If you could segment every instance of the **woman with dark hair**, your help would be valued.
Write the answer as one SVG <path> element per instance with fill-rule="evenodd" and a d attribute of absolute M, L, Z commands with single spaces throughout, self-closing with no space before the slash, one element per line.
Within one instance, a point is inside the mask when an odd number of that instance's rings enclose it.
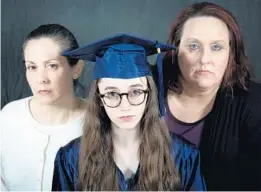
<path fill-rule="evenodd" d="M 151 71 L 147 61 L 146 56 L 157 53 L 157 50 L 162 52 L 170 50 L 173 46 L 161 44 L 156 42 L 123 34 L 105 39 L 75 50 L 63 53 L 67 57 L 87 60 L 95 62 L 93 82 L 89 95 L 83 136 L 71 142 L 59 150 L 56 157 L 52 191 L 88 191 L 93 190 L 97 191 L 132 190 L 150 190 L 154 191 L 175 190 L 195 190 L 200 191 L 205 190 L 205 184 L 200 172 L 200 159 L 196 147 L 170 134 L 160 115 L 164 115 L 164 108 L 161 101 L 158 105 L 157 89 L 152 77 Z M 159 67 L 161 52 L 158 60 Z"/>
<path fill-rule="evenodd" d="M 168 43 L 176 46 L 177 50 L 167 53 L 164 57 L 163 73 L 164 73 L 164 83 L 166 94 L 166 106 L 167 115 L 165 119 L 170 131 L 184 138 L 199 147 L 201 158 L 202 171 L 205 178 L 208 190 L 261 190 L 260 180 L 261 176 L 261 152 L 260 148 L 261 144 L 261 85 L 250 80 L 251 74 L 249 61 L 245 51 L 241 33 L 238 25 L 234 17 L 225 9 L 215 4 L 206 2 L 201 2 L 186 7 L 178 16 L 173 23 L 169 36 Z"/>
<path fill-rule="evenodd" d="M 23 52 L 26 71 L 26 77 L 32 92 L 33 96 L 24 98 L 8 103 L 1 111 L 1 176 L 1 187 L 5 186 L 6 189 L 12 191 L 39 191 L 43 190 L 50 191 L 51 189 L 55 155 L 59 148 L 82 134 L 82 129 L 85 113 L 85 101 L 76 96 L 74 90 L 74 85 L 83 68 L 84 62 L 76 59 L 71 59 L 61 56 L 61 52 L 65 50 L 78 48 L 78 44 L 73 34 L 63 26 L 58 24 L 42 25 L 31 31 L 24 41 Z"/>

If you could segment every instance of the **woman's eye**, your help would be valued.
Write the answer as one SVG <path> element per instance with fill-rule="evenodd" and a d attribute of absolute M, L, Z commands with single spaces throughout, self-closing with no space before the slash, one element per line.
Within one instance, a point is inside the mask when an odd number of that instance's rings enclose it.
<path fill-rule="evenodd" d="M 116 98 L 120 95 L 116 92 L 107 92 L 105 95 L 105 97 L 110 98 Z"/>
<path fill-rule="evenodd" d="M 199 49 L 199 45 L 197 43 L 193 43 L 189 45 L 189 47 L 191 50 L 195 50 Z"/>
<path fill-rule="evenodd" d="M 222 49 L 222 47 L 220 45 L 216 44 L 215 44 L 211 46 L 211 49 L 215 51 L 218 51 Z"/>
<path fill-rule="evenodd" d="M 58 67 L 58 65 L 56 64 L 48 64 L 47 67 L 49 67 L 53 69 L 57 69 Z"/>
<path fill-rule="evenodd" d="M 133 90 L 129 93 L 133 96 L 138 96 L 144 93 L 143 92 L 143 91 L 139 89 L 134 89 L 136 90 Z"/>
<path fill-rule="evenodd" d="M 29 70 L 35 70 L 36 68 L 36 66 L 27 66 L 26 69 Z"/>

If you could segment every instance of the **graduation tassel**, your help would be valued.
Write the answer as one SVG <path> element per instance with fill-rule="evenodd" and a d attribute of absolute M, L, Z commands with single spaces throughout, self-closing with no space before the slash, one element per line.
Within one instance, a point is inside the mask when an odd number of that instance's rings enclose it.
<path fill-rule="evenodd" d="M 164 90 L 163 81 L 163 69 L 162 62 L 163 58 L 162 53 L 160 48 L 157 48 L 158 55 L 157 56 L 157 60 L 158 76 L 158 91 L 159 105 L 160 113 L 160 117 L 164 117 L 166 115 L 165 106 Z"/>

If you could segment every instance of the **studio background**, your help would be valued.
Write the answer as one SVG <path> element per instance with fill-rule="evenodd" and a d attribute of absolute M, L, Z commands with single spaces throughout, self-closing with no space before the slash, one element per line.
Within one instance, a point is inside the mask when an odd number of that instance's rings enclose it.
<path fill-rule="evenodd" d="M 86 44 L 98 39 L 119 33 L 130 33 L 130 34 L 166 42 L 171 24 L 179 12 L 186 6 L 192 3 L 201 2 L 201 0 L 1 0 L 1 11 L 1 107 L 12 101 L 29 96 L 32 94 L 26 81 L 25 74 L 25 67 L 22 61 L 22 49 L 23 41 L 30 31 L 42 24 L 53 23 L 60 23 L 74 33 L 80 45 Z M 237 20 L 242 31 L 247 52 L 251 62 L 251 66 L 256 76 L 255 81 L 261 82 L 261 54 L 260 50 L 261 40 L 261 0 L 209 0 L 226 8 L 233 13 Z M 84 70 L 79 80 L 81 84 L 85 86 L 86 91 L 88 92 L 91 79 L 91 71 L 94 64 L 86 63 Z M 79 97 L 84 95 L 82 89 L 78 88 L 76 92 Z M 150 57 L 149 61 L 154 62 L 155 57 Z"/>

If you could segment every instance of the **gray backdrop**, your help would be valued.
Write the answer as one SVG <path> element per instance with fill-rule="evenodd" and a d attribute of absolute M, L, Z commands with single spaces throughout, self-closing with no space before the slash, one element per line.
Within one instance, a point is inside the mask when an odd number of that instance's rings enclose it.
<path fill-rule="evenodd" d="M 1 26 L 1 42 L 2 46 L 1 53 L 1 105 L 2 107 L 9 102 L 18 99 L 31 95 L 28 85 L 25 78 L 25 69 L 22 60 L 22 46 L 24 37 L 33 29 L 42 24 L 51 23 L 59 23 L 65 26 L 73 32 L 81 45 L 91 42 L 94 40 L 118 33 L 128 33 L 165 42 L 172 22 L 183 7 L 195 2 L 200 2 L 200 0 L 2 0 L 1 11 L 2 15 Z M 252 63 L 252 67 L 255 72 L 256 76 L 255 80 L 261 82 L 261 54 L 260 50 L 261 40 L 261 0 L 210 0 L 230 10 L 237 19 L 242 30 L 248 55 Z M 86 64 L 83 74 L 80 78 L 80 82 L 85 86 L 88 92 L 89 84 L 91 79 L 90 72 L 92 68 L 93 64 Z M 81 96 L 84 93 L 78 88 L 77 95 Z M 153 57 L 148 60 L 153 61 Z"/>

